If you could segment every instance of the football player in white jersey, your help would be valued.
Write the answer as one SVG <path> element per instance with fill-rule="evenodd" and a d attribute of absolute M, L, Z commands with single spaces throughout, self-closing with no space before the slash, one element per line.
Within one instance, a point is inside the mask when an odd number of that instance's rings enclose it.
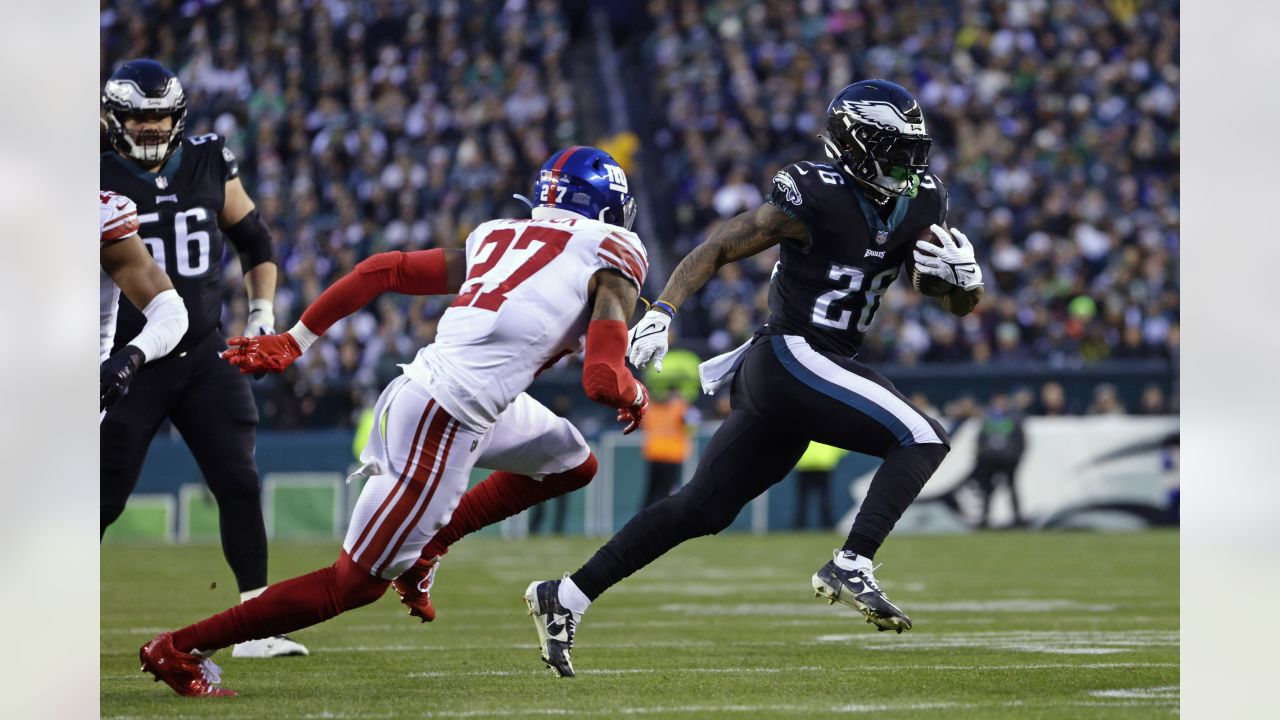
<path fill-rule="evenodd" d="M 100 421 L 109 407 L 124 394 L 135 373 L 145 362 L 162 357 L 171 351 L 186 331 L 188 324 L 186 308 L 167 275 L 154 261 L 138 235 L 139 221 L 135 203 L 128 198 L 109 191 L 100 192 Z M 147 320 L 142 332 L 115 354 L 111 354 L 120 292 L 122 292 L 137 307 L 142 308 Z"/>
<path fill-rule="evenodd" d="M 426 595 L 438 555 L 461 536 L 590 482 L 597 462 L 577 428 L 524 393 L 536 374 L 586 342 L 582 384 L 589 399 L 616 408 L 627 433 L 638 428 L 648 404 L 647 390 L 624 366 L 628 321 L 648 270 L 647 252 L 631 229 L 636 207 L 621 167 L 605 151 L 576 145 L 558 152 L 544 164 L 534 190 L 531 219 L 496 220 L 479 225 L 466 240 L 465 249 L 383 253 L 370 257 L 320 295 L 286 334 L 231 339 L 225 357 L 243 372 L 282 372 L 335 323 L 389 290 L 412 295 L 458 294 L 439 322 L 437 336 L 380 395 L 360 474 L 367 477 L 337 561 L 330 567 L 269 586 L 262 595 L 186 628 L 157 636 L 139 649 L 143 668 L 183 695 L 230 695 L 208 654 L 234 643 L 292 632 L 379 599 L 394 578 L 411 613 L 428 620 L 433 613 Z M 465 491 L 473 466 L 496 469 L 484 482 Z"/>

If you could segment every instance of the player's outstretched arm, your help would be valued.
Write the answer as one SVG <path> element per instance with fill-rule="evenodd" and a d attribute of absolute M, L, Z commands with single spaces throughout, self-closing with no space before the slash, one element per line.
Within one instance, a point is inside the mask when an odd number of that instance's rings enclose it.
<path fill-rule="evenodd" d="M 760 207 L 737 215 L 718 226 L 704 242 L 695 248 L 677 265 L 658 299 L 677 308 L 691 295 L 703 287 L 719 268 L 726 264 L 755 255 L 788 239 L 806 243 L 808 236 L 805 226 L 769 203 L 764 203 Z"/>
<path fill-rule="evenodd" d="M 718 226 L 705 241 L 685 256 L 673 272 L 661 294 L 642 319 L 631 331 L 629 357 L 634 367 L 643 368 L 651 361 L 660 373 L 667 348 L 668 329 L 678 307 L 691 295 L 701 288 L 719 268 L 728 263 L 752 256 L 785 240 L 793 240 L 802 243 L 808 242 L 808 231 L 802 223 L 766 202 L 757 209 L 741 213 Z"/>
<path fill-rule="evenodd" d="M 626 321 L 634 310 L 638 295 L 638 287 L 616 270 L 600 270 L 592 276 L 588 289 L 592 304 L 592 315 L 587 331 L 582 382 L 585 393 L 592 401 L 618 409 L 618 421 L 628 423 L 622 433 L 629 434 L 640 426 L 648 404 L 648 390 L 625 368 L 624 361 L 628 343 Z"/>
<path fill-rule="evenodd" d="M 352 271 L 325 290 L 303 313 L 299 322 L 284 334 L 232 338 L 228 342 L 230 348 L 222 355 L 244 373 L 283 371 L 337 321 L 352 314 L 385 292 L 391 291 L 412 295 L 436 295 L 457 293 L 463 281 L 466 268 L 465 252 L 457 249 L 433 249 L 406 253 L 398 251 L 376 254 L 359 263 Z"/>
<path fill-rule="evenodd" d="M 274 333 L 273 301 L 277 283 L 277 267 L 273 260 L 273 246 L 270 232 L 247 193 L 239 176 L 226 181 L 224 205 L 218 217 L 219 224 L 227 238 L 236 249 L 240 259 L 248 301 L 249 309 L 244 335 L 261 335 Z"/>

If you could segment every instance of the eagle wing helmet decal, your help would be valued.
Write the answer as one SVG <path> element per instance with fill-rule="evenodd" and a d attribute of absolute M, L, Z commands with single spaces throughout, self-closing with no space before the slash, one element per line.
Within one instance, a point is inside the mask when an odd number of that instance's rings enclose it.
<path fill-rule="evenodd" d="M 844 100 L 841 107 L 841 112 L 851 115 L 862 122 L 886 130 L 890 130 L 910 135 L 927 135 L 925 124 L 917 102 L 913 102 L 905 115 L 893 103 L 868 100 Z M 914 119 L 907 117 L 914 114 Z"/>

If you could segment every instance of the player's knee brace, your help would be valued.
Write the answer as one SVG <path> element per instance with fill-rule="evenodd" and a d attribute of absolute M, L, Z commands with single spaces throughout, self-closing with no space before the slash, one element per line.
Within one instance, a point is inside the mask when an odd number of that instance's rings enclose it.
<path fill-rule="evenodd" d="M 598 464 L 597 458 L 591 453 L 584 462 L 575 467 L 560 473 L 552 474 L 543 478 L 542 483 L 549 492 L 553 493 L 552 498 L 561 495 L 580 489 L 585 486 L 593 479 L 597 472 Z"/>
<path fill-rule="evenodd" d="M 378 600 L 385 592 L 390 582 L 374 575 L 351 560 L 350 556 L 344 550 L 333 567 L 340 602 L 344 611 L 363 606 Z"/>

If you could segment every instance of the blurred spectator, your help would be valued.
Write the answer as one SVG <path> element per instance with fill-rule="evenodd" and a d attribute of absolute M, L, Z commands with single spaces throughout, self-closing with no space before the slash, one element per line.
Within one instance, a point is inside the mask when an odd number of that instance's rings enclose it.
<path fill-rule="evenodd" d="M 977 442 L 977 454 L 974 468 L 970 471 L 969 478 L 976 483 L 983 496 L 981 513 L 977 525 L 987 529 L 991 499 L 998 485 L 1006 486 L 1011 499 L 1014 518 L 1013 524 L 1016 528 L 1023 524 L 1016 484 L 1016 472 L 1026 449 L 1022 413 L 1013 404 L 1009 396 L 1003 393 L 997 393 L 992 396 L 983 416 Z"/>
<path fill-rule="evenodd" d="M 276 310 L 281 327 L 291 325 L 309 301 L 366 255 L 386 250 L 458 245 L 476 224 L 496 216 L 519 216 L 528 211 L 510 195 L 528 189 L 540 164 L 557 148 L 579 141 L 577 110 L 565 55 L 569 24 L 558 3 L 546 0 L 419 3 L 383 2 L 179 3 L 121 0 L 101 32 L 102 80 L 124 60 L 151 56 L 178 71 L 189 97 L 188 136 L 218 131 L 238 157 L 242 174 L 274 236 L 281 277 Z M 345 334 L 333 333 L 338 352 L 307 353 L 298 371 L 274 379 L 265 408 L 265 423 L 288 426 L 353 423 L 352 389 L 382 383 L 376 375 L 411 355 L 434 332 L 422 323 L 438 318 L 448 302 L 389 296 L 347 322 Z M 228 271 L 230 297 L 242 294 L 237 273 Z M 244 312 L 232 302 L 230 313 Z"/>
<path fill-rule="evenodd" d="M 696 403 L 701 395 L 702 390 L 698 367 L 701 361 L 698 355 L 687 349 L 679 346 L 676 332 L 673 327 L 669 332 L 669 351 L 663 360 L 661 373 L 654 364 L 649 364 L 640 376 L 653 397 L 664 397 L 671 391 L 676 391 L 688 404 Z"/>
<path fill-rule="evenodd" d="M 809 505 L 816 502 L 817 512 L 818 528 L 831 530 L 834 526 L 829 491 L 832 472 L 848 451 L 816 442 L 811 442 L 795 467 L 797 483 L 796 507 L 793 523 L 794 529 L 804 529 L 809 527 L 807 520 Z"/>
<path fill-rule="evenodd" d="M 1095 387 L 1092 401 L 1088 409 L 1088 414 L 1125 414 L 1125 408 L 1119 399 L 1116 387 L 1109 383 L 1101 383 Z"/>
<path fill-rule="evenodd" d="M 878 362 L 1045 362 L 1068 365 L 1114 358 L 1169 357 L 1176 349 L 1179 231 L 1179 62 L 1177 1 L 1163 0 L 1143 5 L 1097 0 L 1067 3 L 997 1 L 862 3 L 839 0 L 740 2 L 733 0 L 654 0 L 647 4 L 651 34 L 635 39 L 644 60 L 658 179 L 674 206 L 675 250 L 682 253 L 705 238 L 719 219 L 759 202 L 743 183 L 761 188 L 783 164 L 800 159 L 825 160 L 814 136 L 825 121 L 825 104 L 845 85 L 860 79 L 887 76 L 918 94 L 934 141 L 930 167 L 951 189 L 951 223 L 968 231 L 991 277 L 987 302 L 962 322 L 894 287 L 886 296 L 863 354 Z M 686 327 L 723 328 L 725 301 L 750 313 L 744 325 L 758 326 L 767 309 L 742 297 L 733 283 L 712 284 L 686 304 Z M 768 281 L 772 263 L 742 264 L 748 287 Z"/>
<path fill-rule="evenodd" d="M 1151 384 L 1145 387 L 1141 396 L 1136 414 L 1145 415 L 1161 415 L 1169 413 L 1169 408 L 1163 391 L 1159 385 Z"/>
<path fill-rule="evenodd" d="M 758 205 L 765 182 L 787 161 L 824 158 L 816 139 L 829 99 L 848 82 L 888 76 L 919 95 L 934 142 L 930 166 L 950 188 L 950 223 L 967 231 L 989 276 L 987 301 L 966 319 L 952 317 L 898 282 L 885 294 L 862 359 L 879 363 L 1039 363 L 1062 368 L 1112 359 L 1179 359 L 1180 64 L 1178 2 L 956 0 L 951 2 L 661 0 L 610 7 L 621 18 L 617 52 L 625 59 L 628 126 L 595 93 L 598 43 L 573 37 L 572 6 L 548 0 L 187 3 L 119 0 L 101 27 L 101 80 L 126 59 L 148 55 L 175 68 L 186 85 L 190 107 L 187 134 L 222 133 L 239 159 L 243 179 L 273 230 L 281 273 L 276 314 L 286 328 L 321 290 L 374 251 L 458 246 L 480 221 L 528 212 L 510 194 L 527 190 L 543 160 L 560 146 L 596 142 L 609 148 L 629 172 L 644 167 L 639 200 L 659 231 L 644 236 L 654 259 L 679 257 L 727 217 Z M 266 426 L 297 427 L 354 422 L 357 397 L 429 341 L 448 300 L 388 297 L 362 311 L 300 361 L 298 371 L 258 384 Z M 766 315 L 766 287 L 777 253 L 728 266 L 680 311 L 686 344 L 721 352 L 749 337 Z M 227 323 L 243 322 L 240 277 L 229 267 Z M 1071 412 L 1062 401 L 1048 411 Z"/>
<path fill-rule="evenodd" d="M 1045 383 L 1040 389 L 1039 402 L 1035 407 L 1034 414 L 1045 416 L 1058 416 L 1074 414 L 1068 406 L 1065 392 L 1061 384 L 1054 381 Z"/>
<path fill-rule="evenodd" d="M 647 464 L 647 482 L 645 496 L 642 507 L 646 507 L 666 497 L 680 485 L 684 463 L 692 452 L 692 437 L 695 433 L 700 419 L 698 412 L 687 400 L 676 385 L 669 385 L 662 395 L 651 395 L 650 405 L 641 428 L 643 435 L 643 455 Z"/>

